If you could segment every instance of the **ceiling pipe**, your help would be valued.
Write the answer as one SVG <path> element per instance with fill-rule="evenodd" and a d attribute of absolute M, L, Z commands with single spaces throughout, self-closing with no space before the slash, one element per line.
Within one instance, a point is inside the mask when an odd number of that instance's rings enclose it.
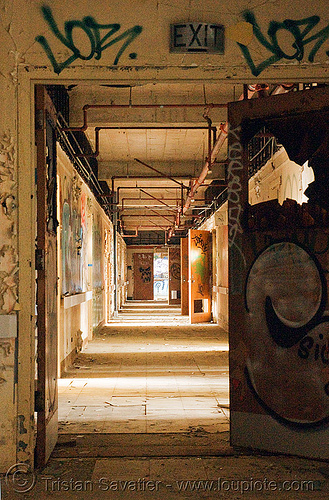
<path fill-rule="evenodd" d="M 110 205 L 118 205 L 120 202 L 120 189 L 126 190 L 130 190 L 132 189 L 136 191 L 137 190 L 143 191 L 141 187 L 135 186 L 119 186 L 117 190 L 117 201 L 114 202 Z M 159 187 L 155 186 L 145 186 L 146 189 L 151 189 L 151 190 L 155 189 L 159 190 Z M 164 190 L 173 190 L 173 189 L 177 190 L 179 188 L 173 187 L 165 187 Z M 104 196 L 112 199 L 114 190 L 113 189 L 112 194 L 104 195 Z M 135 200 L 141 200 L 145 201 L 145 199 L 143 198 L 138 198 Z M 161 203 L 164 203 L 156 198 L 155 199 Z M 149 196 L 152 197 L 149 193 L 145 193 Z M 178 198 L 173 199 L 176 201 L 177 199 Z M 202 201 L 204 200 L 200 200 L 198 201 Z"/>
<path fill-rule="evenodd" d="M 122 208 L 121 209 L 122 211 L 125 210 L 124 202 L 127 200 L 132 201 L 145 201 L 149 199 L 145 198 L 141 198 L 124 197 L 121 201 Z M 166 201 L 173 201 L 177 202 L 177 198 L 165 198 Z M 131 207 L 136 208 L 140 206 L 142 208 L 144 208 L 144 205 L 130 205 Z M 205 200 L 201 199 L 200 200 L 196 200 L 202 202 Z M 126 205 L 126 208 L 130 207 L 129 206 Z M 154 205 L 151 205 L 151 207 L 154 207 Z"/>
<path fill-rule="evenodd" d="M 228 129 L 228 121 L 220 125 L 220 131 L 215 143 L 212 149 L 207 158 L 204 166 L 200 174 L 198 179 L 194 182 L 188 195 L 185 204 L 183 208 L 183 214 L 185 214 L 193 200 L 198 188 L 199 188 L 205 179 L 214 162 L 227 137 Z M 244 85 L 244 91 L 239 98 L 240 101 L 246 98 L 250 99 L 254 94 L 257 90 L 251 90 Z"/>
<path fill-rule="evenodd" d="M 213 164 L 215 161 L 219 151 L 223 145 L 227 137 L 227 128 L 228 126 L 227 121 L 221 129 L 220 132 L 212 149 L 199 176 L 199 178 L 195 180 L 191 188 L 186 200 L 185 204 L 183 208 L 183 214 L 185 214 L 194 198 L 195 195 L 199 187 L 201 186 Z"/>
<path fill-rule="evenodd" d="M 132 180 L 136 179 L 138 180 L 142 179 L 153 180 L 161 179 L 162 177 L 151 175 L 133 175 L 126 174 L 128 175 L 116 176 L 112 176 L 111 179 L 112 181 L 125 179 L 128 180 Z M 193 176 L 192 175 L 186 176 L 188 175 L 183 175 L 178 178 L 186 180 L 185 179 L 189 181 Z M 166 187 L 166 189 L 177 189 L 179 188 L 173 187 Z"/>
<path fill-rule="evenodd" d="M 139 226 L 138 226 L 132 230 L 135 230 L 135 234 L 130 235 L 122 234 L 121 232 L 121 236 L 124 238 L 133 238 L 138 236 L 138 232 Z M 122 230 L 124 230 L 124 224 L 122 224 Z"/>
<path fill-rule="evenodd" d="M 179 129 L 188 130 L 209 130 L 209 127 L 195 126 L 102 126 L 100 127 L 95 127 L 95 151 L 91 153 L 82 154 L 76 155 L 76 157 L 89 158 L 97 158 L 100 154 L 100 139 L 99 134 L 101 130 L 181 130 Z M 216 127 L 211 127 L 211 132 L 216 135 Z M 161 172 L 157 171 L 158 173 L 162 174 Z M 62 130 L 67 130 L 66 128 Z M 135 159 L 136 161 L 140 160 Z"/>
<path fill-rule="evenodd" d="M 149 196 L 153 199 L 168 207 L 171 211 L 172 210 L 170 206 L 158 198 L 154 196 L 140 188 L 139 187 L 140 192 L 141 192 Z"/>
<path fill-rule="evenodd" d="M 220 127 L 220 132 L 214 145 L 211 153 L 207 159 L 202 171 L 198 179 L 194 183 L 187 197 L 183 210 L 183 214 L 185 214 L 189 207 L 197 191 L 198 187 L 202 184 L 208 173 L 212 165 L 215 161 L 219 151 L 223 145 L 227 137 L 228 127 L 228 122 L 224 122 L 226 123 Z M 250 99 L 255 93 L 259 93 L 259 95 L 263 95 L 267 92 L 269 88 L 267 84 L 257 84 L 252 86 L 250 85 L 244 87 L 244 92 L 238 100 Z M 284 84 L 277 87 L 277 88 L 272 92 L 276 94 L 289 92 L 293 88 L 295 84 Z"/>
<path fill-rule="evenodd" d="M 296 86 L 296 83 L 291 83 L 287 84 L 282 84 L 274 89 L 271 93 L 271 95 L 277 95 L 289 92 L 293 90 Z"/>
<path fill-rule="evenodd" d="M 63 131 L 86 131 L 88 127 L 88 117 L 87 112 L 91 109 L 157 109 L 180 108 L 210 108 L 208 109 L 217 108 L 227 108 L 227 103 L 211 103 L 206 105 L 204 104 L 124 104 L 87 104 L 83 106 L 83 125 L 80 127 L 68 127 L 60 129 Z"/>
<path fill-rule="evenodd" d="M 172 223 L 173 221 L 169 219 L 165 216 L 160 214 L 155 215 L 155 214 L 133 214 L 124 214 L 126 215 L 122 215 L 121 218 L 123 221 L 123 218 L 134 218 L 138 219 L 143 218 L 158 218 L 160 217 L 167 220 L 168 222 Z M 170 215 L 169 213 L 168 215 Z"/>
<path fill-rule="evenodd" d="M 169 205 L 167 206 L 171 208 L 167 208 L 165 205 L 149 204 L 147 205 L 131 205 L 125 206 L 123 210 L 121 209 L 120 208 L 121 212 L 125 212 L 131 210 L 135 210 L 133 211 L 140 210 L 145 211 L 145 209 L 152 209 L 163 210 L 164 212 L 168 212 L 168 211 L 172 212 L 176 212 L 177 204 Z M 166 215 L 170 215 L 172 214 L 168 214 Z"/>
<path fill-rule="evenodd" d="M 168 218 L 164 216 L 158 215 L 144 215 L 140 216 L 132 215 L 123 215 L 125 216 L 121 216 L 121 220 L 125 222 L 127 218 L 129 218 L 131 222 L 131 219 L 137 219 L 136 223 L 137 222 L 141 223 L 139 227 L 143 227 L 143 221 L 140 219 L 145 218 L 149 219 L 145 222 L 153 222 L 153 219 L 158 219 L 160 218 L 168 222 L 169 222 L 170 225 L 174 222 Z"/>
<path fill-rule="evenodd" d="M 168 226 L 154 224 L 151 226 L 152 225 L 146 226 L 138 226 L 138 232 L 149 230 L 155 230 L 155 228 L 158 228 L 165 231 L 168 230 Z M 132 228 L 131 230 L 132 230 L 135 229 L 136 226 L 134 225 L 130 225 L 132 226 L 126 225 L 128 226 L 124 226 L 126 230 L 130 230 L 127 228 Z"/>
<path fill-rule="evenodd" d="M 188 190 L 189 188 L 182 183 L 178 181 L 174 178 L 160 171 L 155 168 L 136 158 L 134 158 L 135 161 L 141 164 L 155 172 L 160 174 L 163 177 L 174 182 L 180 186 L 182 188 L 184 188 Z"/>
<path fill-rule="evenodd" d="M 212 121 L 208 115 L 209 111 L 209 109 L 205 109 L 203 114 L 203 118 L 207 121 L 208 125 L 208 155 L 206 158 L 206 160 L 211 160 L 212 143 L 212 139 L 211 135 L 212 131 Z M 216 143 L 216 138 L 215 141 Z M 210 167 L 211 169 L 211 164 Z"/>
<path fill-rule="evenodd" d="M 156 215 L 151 215 L 151 217 L 160 217 L 166 220 L 170 223 L 171 223 L 171 220 L 169 219 L 165 216 L 151 209 L 149 210 L 155 214 Z"/>
<path fill-rule="evenodd" d="M 147 125 L 149 126 L 141 125 L 135 126 L 119 125 L 107 126 L 95 127 L 95 129 L 102 130 L 208 130 L 208 126 L 190 125 L 175 125 L 177 126 L 171 125 Z M 216 126 L 211 127 L 212 131 L 216 131 Z"/>
<path fill-rule="evenodd" d="M 135 211 L 141 210 L 143 213 L 146 210 L 156 209 L 157 210 L 163 210 L 163 211 L 167 217 L 168 216 L 174 215 L 166 212 L 171 212 L 176 214 L 177 209 L 177 205 L 171 205 L 170 208 L 165 207 L 162 205 L 147 205 L 149 206 L 143 205 L 145 206 L 137 205 L 133 205 L 131 206 L 126 206 L 123 211 L 120 208 L 120 211 L 121 215 L 124 211 L 126 213 L 132 211 L 137 212 Z M 205 209 L 209 208 L 209 205 L 200 205 L 196 206 L 190 207 L 190 210 L 198 210 Z M 137 217 L 140 215 L 138 214 L 135 216 Z M 193 214 L 194 218 L 195 217 L 197 216 Z M 188 216 L 192 216 L 192 213 L 191 215 Z"/>

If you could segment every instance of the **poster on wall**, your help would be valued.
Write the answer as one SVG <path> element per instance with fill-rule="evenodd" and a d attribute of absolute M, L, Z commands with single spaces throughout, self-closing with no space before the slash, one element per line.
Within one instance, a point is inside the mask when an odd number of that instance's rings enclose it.
<path fill-rule="evenodd" d="M 73 191 L 72 182 L 70 182 L 70 187 L 62 206 L 62 231 L 61 235 L 62 251 L 62 295 L 68 295 L 84 291 L 83 284 L 83 279 L 84 247 L 84 236 L 85 230 L 82 224 L 82 217 L 83 213 L 77 198 L 73 196 Z M 65 178 L 66 184 L 68 182 Z"/>

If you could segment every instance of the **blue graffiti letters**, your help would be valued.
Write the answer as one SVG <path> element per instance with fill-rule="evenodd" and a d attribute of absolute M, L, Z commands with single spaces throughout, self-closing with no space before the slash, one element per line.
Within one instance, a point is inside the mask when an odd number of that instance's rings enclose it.
<path fill-rule="evenodd" d="M 60 42 L 73 53 L 63 62 L 58 62 L 55 57 L 54 53 L 49 44 L 47 39 L 43 36 L 37 36 L 36 41 L 41 44 L 54 69 L 55 73 L 59 74 L 64 69 L 78 59 L 83 60 L 89 60 L 94 57 L 98 61 L 101 57 L 103 51 L 117 43 L 123 41 L 123 43 L 116 54 L 113 65 L 117 65 L 121 56 L 127 48 L 142 31 L 142 26 L 136 25 L 120 34 L 113 36 L 120 30 L 121 25 L 116 23 L 106 24 L 98 24 L 93 17 L 89 16 L 85 17 L 81 20 L 71 20 L 64 23 L 64 35 L 60 30 L 53 16 L 51 9 L 47 6 L 43 6 L 41 10 L 45 19 L 53 33 Z M 79 29 L 83 35 L 84 45 L 84 49 L 79 48 L 74 40 L 74 31 L 76 34 Z M 137 53 L 132 53 L 128 55 L 132 59 L 137 58 Z M 87 50 L 85 47 L 85 40 L 87 40 Z"/>
<path fill-rule="evenodd" d="M 270 21 L 267 33 L 268 39 L 263 33 L 252 11 L 246 11 L 243 15 L 244 19 L 253 26 L 253 32 L 258 41 L 262 45 L 272 53 L 269 57 L 259 64 L 255 65 L 253 58 L 249 49 L 246 45 L 239 43 L 238 44 L 254 76 L 258 76 L 261 72 L 269 66 L 283 59 L 301 61 L 303 60 L 305 53 L 304 47 L 312 42 L 315 42 L 308 55 L 308 61 L 313 62 L 318 51 L 323 44 L 329 37 L 329 25 L 314 34 L 309 34 L 320 21 L 320 17 L 316 15 L 298 20 L 287 19 L 282 22 Z M 288 52 L 288 48 L 283 48 L 278 39 L 280 31 L 285 30 L 286 34 L 292 36 L 291 52 Z M 329 50 L 325 53 L 329 56 Z"/>

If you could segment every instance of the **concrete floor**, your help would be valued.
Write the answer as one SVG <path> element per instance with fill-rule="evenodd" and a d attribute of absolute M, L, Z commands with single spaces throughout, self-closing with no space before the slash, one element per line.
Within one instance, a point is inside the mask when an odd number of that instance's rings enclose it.
<path fill-rule="evenodd" d="M 87 433 L 91 432 L 112 433 L 171 433 L 203 430 L 209 433 L 226 432 L 229 428 L 228 358 L 228 334 L 213 324 L 188 325 L 188 317 L 181 316 L 179 307 L 164 308 L 161 304 L 153 304 L 151 308 L 137 302 L 125 307 L 110 325 L 104 327 L 95 338 L 77 358 L 73 366 L 59 382 L 59 420 L 61 433 Z"/>
<path fill-rule="evenodd" d="M 229 442 L 227 334 L 214 325 L 188 325 L 186 318 L 179 317 L 179 309 L 161 310 L 161 305 L 157 305 L 157 310 L 147 312 L 137 303 L 124 310 L 114 322 L 103 328 L 99 335 L 77 359 L 73 367 L 60 382 L 60 434 L 58 443 L 46 467 L 34 474 L 27 472 L 19 483 L 19 476 L 2 478 L 2 499 L 84 499 L 156 499 L 160 500 L 193 499 L 230 499 L 323 500 L 329 498 L 329 462 L 232 449 Z"/>

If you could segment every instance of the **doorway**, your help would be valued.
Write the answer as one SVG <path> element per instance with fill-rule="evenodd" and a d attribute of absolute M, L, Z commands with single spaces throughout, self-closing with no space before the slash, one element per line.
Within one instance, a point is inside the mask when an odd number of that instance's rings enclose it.
<path fill-rule="evenodd" d="M 89 129 L 86 137 L 80 132 L 74 135 L 61 120 L 58 130 L 60 141 L 58 185 L 59 255 L 59 359 L 59 435 L 103 433 L 135 433 L 149 435 L 193 433 L 204 436 L 228 431 L 228 396 L 227 333 L 213 325 L 189 325 L 188 317 L 182 317 L 180 307 L 181 257 L 179 247 L 180 236 L 186 235 L 190 225 L 196 221 L 195 208 L 186 208 L 183 224 L 174 220 L 186 198 L 190 183 L 189 149 L 185 154 L 177 176 L 148 176 L 148 165 L 134 176 L 129 165 L 129 175 L 113 175 L 110 192 L 108 179 L 100 185 L 93 162 L 92 134 L 98 132 L 98 140 L 103 140 L 100 130 Z M 138 127 L 139 131 L 127 125 L 132 149 L 134 133 L 146 137 L 146 147 L 161 139 L 169 143 L 176 137 L 177 148 L 187 140 L 194 156 L 199 153 L 201 164 L 205 159 L 209 130 L 207 125 L 187 125 L 185 129 L 180 122 L 173 130 L 167 125 L 158 127 L 161 132 L 149 131 L 148 125 Z M 134 284 L 134 300 L 127 302 L 128 272 L 126 249 L 130 244 L 135 250 L 131 268 Z M 117 134 L 112 146 L 120 158 L 122 144 Z M 207 183 L 200 190 L 198 202 L 203 206 Z M 165 164 L 174 161 L 165 150 L 162 154 Z M 80 151 L 72 151 L 77 135 L 80 141 Z M 108 174 L 99 168 L 98 177 L 108 178 Z M 93 185 L 86 183 L 93 171 Z M 169 223 L 177 226 L 171 235 Z M 150 225 L 140 224 L 146 219 Z M 134 147 L 139 148 L 140 139 Z"/>
<path fill-rule="evenodd" d="M 169 267 L 168 252 L 159 252 L 155 251 L 154 254 L 154 300 L 159 301 L 168 301 L 169 293 Z"/>
<path fill-rule="evenodd" d="M 82 290 L 63 298 L 64 309 L 72 309 L 75 319 L 81 319 L 74 308 L 83 303 L 85 308 L 96 312 L 92 326 L 94 330 L 80 336 L 81 344 L 66 338 L 72 357 L 62 380 L 63 394 L 70 396 L 68 413 L 60 415 L 70 423 L 83 424 L 91 432 L 109 432 L 115 430 L 113 413 L 122 411 L 126 418 L 125 425 L 129 431 L 143 428 L 146 434 L 152 433 L 152 426 L 157 424 L 151 420 L 153 402 L 158 398 L 159 406 L 153 411 L 179 416 L 170 420 L 174 432 L 187 432 L 186 420 L 174 406 L 166 406 L 164 399 L 171 399 L 178 404 L 172 382 L 180 394 L 180 410 L 187 413 L 195 411 L 196 419 L 190 422 L 190 428 L 202 432 L 212 425 L 202 420 L 202 408 L 206 401 L 201 394 L 209 394 L 200 380 L 207 380 L 212 395 L 207 404 L 211 401 L 212 419 L 217 422 L 221 413 L 227 418 L 223 401 L 217 391 L 228 390 L 228 371 L 226 359 L 228 346 L 226 334 L 217 325 L 191 326 L 185 323 L 176 304 L 163 308 L 160 300 L 155 304 L 143 304 L 144 300 L 151 301 L 154 297 L 154 269 L 153 249 L 156 242 L 166 244 L 171 241 L 170 248 L 177 248 L 181 230 L 183 235 L 191 224 L 199 225 L 206 224 L 212 209 L 213 200 L 218 201 L 218 184 L 213 184 L 214 177 L 193 202 L 199 203 L 191 208 L 186 206 L 189 195 L 184 190 L 190 182 L 181 170 L 179 180 L 167 174 L 162 186 L 160 182 L 150 181 L 145 170 L 132 181 L 130 169 L 128 175 L 111 176 L 114 194 L 102 197 L 111 200 L 110 206 L 115 206 L 113 213 L 113 222 L 120 231 L 121 250 L 116 253 L 117 270 L 115 280 L 111 281 L 112 270 L 109 265 L 109 294 L 120 287 L 122 300 L 119 304 L 117 314 L 105 324 L 100 324 L 105 297 L 101 280 L 104 273 L 103 255 L 109 263 L 113 249 L 103 246 L 106 222 L 103 215 L 92 215 L 91 220 L 94 236 L 91 241 L 95 252 L 88 261 L 86 277 L 95 285 L 95 290 Z M 151 295 L 139 297 L 139 303 L 125 304 L 125 288 L 126 284 L 124 259 L 120 256 L 128 242 L 134 247 L 149 246 L 149 251 L 134 264 L 134 278 L 139 272 L 140 286 L 136 287 L 136 292 L 148 285 Z M 72 241 L 76 255 L 83 250 L 84 235 L 77 226 L 77 215 Z M 94 406 L 83 400 L 86 391 L 96 397 L 94 384 L 98 384 L 101 395 Z M 75 178 L 68 190 L 79 204 L 80 181 Z M 201 300 L 195 304 L 195 314 L 209 314 L 211 306 Z M 148 210 L 163 222 L 149 226 L 139 222 L 149 217 Z M 98 420 L 103 423 L 92 431 L 87 423 L 89 414 L 91 418 L 91 425 Z M 175 223 L 171 232 L 162 224 L 171 217 Z M 204 352 L 210 352 L 217 359 L 216 364 L 204 357 Z M 185 210 L 184 227 L 180 228 L 179 213 Z M 152 384 L 165 394 L 165 398 L 150 390 Z M 226 287 L 218 285 L 216 293 L 227 295 Z M 221 381 L 220 387 L 213 383 L 212 376 Z M 163 432 L 170 433 L 170 427 L 162 425 Z M 180 419 L 184 421 L 184 426 L 174 427 Z M 125 398 L 119 406 L 114 398 Z M 148 129 L 146 125 L 142 135 L 148 137 Z M 89 200 L 85 205 L 89 208 L 94 204 Z M 177 251 L 176 262 L 180 264 L 180 257 Z M 168 184 L 179 182 L 179 188 Z M 167 376 L 170 384 L 165 392 Z M 105 179 L 111 174 L 102 172 Z M 109 353 L 113 345 L 117 351 Z M 200 281 L 199 292 L 204 292 Z M 211 283 L 206 283 L 211 293 Z M 179 300 L 176 294 L 171 300 Z M 221 376 L 226 376 L 226 385 Z M 189 397 L 193 407 L 189 407 Z M 122 425 L 122 412 L 119 420 Z M 76 427 L 77 432 L 84 428 Z M 94 153 L 81 155 L 87 157 Z M 120 154 L 121 146 L 116 151 Z M 71 393 L 74 401 L 72 407 Z"/>

